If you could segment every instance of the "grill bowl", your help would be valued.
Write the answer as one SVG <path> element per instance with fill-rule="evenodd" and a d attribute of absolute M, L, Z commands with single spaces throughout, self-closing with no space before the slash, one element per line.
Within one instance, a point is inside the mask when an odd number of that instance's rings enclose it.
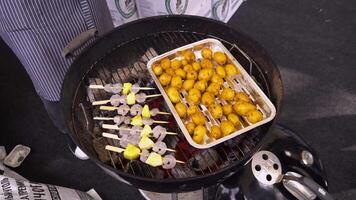
<path fill-rule="evenodd" d="M 221 182 L 241 168 L 250 158 L 252 154 L 258 150 L 261 141 L 271 128 L 278 116 L 283 92 L 282 84 L 279 71 L 265 51 L 255 42 L 247 36 L 219 22 L 205 18 L 188 16 L 159 16 L 135 21 L 117 28 L 100 38 L 77 57 L 71 67 L 65 78 L 62 89 L 61 98 L 62 109 L 69 133 L 76 144 L 99 166 L 112 176 L 122 181 L 133 185 L 141 189 L 158 192 L 181 192 L 194 190 Z M 114 69 L 128 68 L 121 73 L 129 77 L 139 72 L 140 68 L 146 68 L 146 64 L 150 58 L 173 49 L 208 37 L 220 40 L 230 51 L 255 80 L 276 107 L 277 114 L 274 120 L 249 133 L 221 145 L 217 148 L 225 149 L 225 146 L 235 145 L 233 152 L 235 156 L 230 160 L 228 156 L 224 156 L 224 164 L 191 177 L 181 178 L 168 177 L 159 179 L 128 171 L 125 171 L 114 165 L 106 164 L 100 161 L 96 152 L 93 147 L 93 135 L 91 131 L 94 125 L 90 119 L 90 107 L 87 100 L 87 87 L 89 77 L 99 77 L 98 84 L 111 81 L 113 77 L 107 73 Z M 128 66 L 135 66 L 138 70 L 131 72 Z M 110 156 L 119 156 L 114 153 Z"/>

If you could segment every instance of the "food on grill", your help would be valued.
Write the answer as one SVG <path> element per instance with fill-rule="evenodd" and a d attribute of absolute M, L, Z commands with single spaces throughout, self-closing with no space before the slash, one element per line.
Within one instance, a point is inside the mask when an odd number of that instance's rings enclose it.
<path fill-rule="evenodd" d="M 192 65 L 194 71 L 200 71 L 201 67 L 201 64 L 198 62 L 193 62 Z"/>
<path fill-rule="evenodd" d="M 221 78 L 225 78 L 226 77 L 226 73 L 225 70 L 223 66 L 220 65 L 216 67 L 216 74 L 220 76 Z"/>
<path fill-rule="evenodd" d="M 176 59 L 174 60 L 172 60 L 171 63 L 171 68 L 176 69 L 180 68 L 182 65 L 181 61 Z"/>
<path fill-rule="evenodd" d="M 199 144 L 203 142 L 203 139 L 206 134 L 207 134 L 207 130 L 205 126 L 202 125 L 198 125 L 194 130 L 193 136 L 193 140 L 197 143 Z"/>
<path fill-rule="evenodd" d="M 204 92 L 207 86 L 207 81 L 203 80 L 201 80 L 197 81 L 194 85 L 194 89 L 195 88 L 201 91 L 202 92 Z"/>
<path fill-rule="evenodd" d="M 227 120 L 223 120 L 220 125 L 220 126 L 223 136 L 226 136 L 230 134 L 236 130 L 236 128 L 235 128 L 233 123 Z"/>
<path fill-rule="evenodd" d="M 166 152 L 167 151 L 175 152 L 175 150 L 168 148 L 167 149 L 167 145 L 163 142 L 161 141 L 157 141 L 153 146 L 152 149 L 155 153 L 156 152 L 161 155 L 164 155 Z"/>
<path fill-rule="evenodd" d="M 158 64 L 157 64 L 153 66 L 152 69 L 156 76 L 157 75 L 158 76 L 162 74 L 163 72 L 163 68 Z"/>
<path fill-rule="evenodd" d="M 165 73 L 157 75 L 158 79 L 177 113 L 175 113 L 175 117 L 179 117 L 183 121 L 185 133 L 189 133 L 195 142 L 199 144 L 206 144 L 219 139 L 241 129 L 263 120 L 263 114 L 259 111 L 249 95 L 242 91 L 249 91 L 246 84 L 252 81 L 243 78 L 244 75 L 240 75 L 239 67 L 235 66 L 234 59 L 230 58 L 223 48 L 214 48 L 217 46 L 205 45 L 203 44 L 191 47 L 187 50 L 178 51 L 163 59 L 153 61 L 152 68 L 166 63 L 167 67 L 162 67 L 167 74 L 173 68 L 175 73 L 171 72 L 171 76 L 166 74 L 169 80 L 164 80 Z M 200 128 L 205 126 L 205 129 Z"/>
<path fill-rule="evenodd" d="M 223 110 L 221 105 L 219 104 L 214 103 L 214 104 L 209 105 L 208 109 L 214 119 L 218 119 L 222 117 L 223 115 Z"/>
<path fill-rule="evenodd" d="M 155 167 L 161 166 L 165 169 L 171 169 L 175 167 L 176 163 L 184 163 L 184 162 L 177 160 L 171 155 L 167 155 L 163 157 L 162 156 L 161 154 L 154 152 L 150 152 L 146 150 L 148 149 L 143 149 L 141 153 L 141 149 L 129 143 L 126 147 L 125 149 L 109 145 L 106 145 L 105 148 L 107 150 L 119 153 L 123 153 L 125 159 L 130 160 L 134 160 L 138 158 L 143 162 L 144 162 L 149 165 Z"/>
<path fill-rule="evenodd" d="M 199 77 L 198 76 L 197 72 L 192 69 L 190 70 L 188 70 L 187 73 L 187 79 L 190 80 L 195 80 Z"/>
<path fill-rule="evenodd" d="M 214 52 L 213 57 L 213 58 L 219 65 L 223 65 L 227 62 L 227 58 L 225 54 L 222 52 L 217 51 L 219 52 Z"/>
<path fill-rule="evenodd" d="M 188 115 L 192 115 L 200 111 L 199 110 L 199 109 L 197 105 L 192 105 L 188 107 L 187 112 Z"/>
<path fill-rule="evenodd" d="M 219 84 L 217 85 L 221 85 L 225 82 L 224 81 L 220 75 L 216 74 L 214 74 L 211 78 L 211 82 L 214 83 Z"/>
<path fill-rule="evenodd" d="M 155 144 L 150 138 L 146 136 L 142 136 L 138 144 L 138 145 L 141 150 L 146 150 L 152 148 Z"/>
<path fill-rule="evenodd" d="M 196 80 L 187 79 L 189 80 L 185 80 L 183 83 L 183 86 L 182 86 L 185 91 L 189 91 L 192 87 L 193 88 L 195 81 Z"/>
<path fill-rule="evenodd" d="M 160 64 L 162 68 L 166 70 L 166 69 L 170 68 L 171 64 L 171 61 L 167 58 L 163 58 L 165 59 L 162 59 Z"/>
<path fill-rule="evenodd" d="M 201 102 L 206 106 L 208 106 L 213 103 L 214 103 L 215 99 L 216 100 L 213 94 L 209 92 L 205 92 L 202 96 Z"/>
<path fill-rule="evenodd" d="M 206 69 L 202 69 L 199 73 L 198 78 L 200 80 L 204 80 L 209 81 L 213 75 L 214 74 L 214 70 L 211 68 L 204 68 Z"/>
<path fill-rule="evenodd" d="M 225 67 L 225 71 L 227 76 L 231 76 L 239 74 L 239 72 L 237 68 L 232 64 L 227 64 Z"/>
<path fill-rule="evenodd" d="M 141 87 L 137 84 L 132 85 L 131 83 L 124 83 L 124 85 L 123 85 L 120 83 L 115 83 L 113 84 L 105 84 L 104 86 L 102 85 L 89 85 L 89 88 L 92 89 L 104 89 L 106 92 L 118 94 L 119 93 L 122 91 L 123 94 L 126 94 L 131 91 L 131 92 L 136 93 L 140 90 L 152 90 L 156 88 L 146 87 Z"/>
<path fill-rule="evenodd" d="M 128 105 L 132 105 L 136 103 L 136 95 L 137 94 L 131 93 L 129 94 L 128 94 L 126 98 L 126 102 Z"/>
<path fill-rule="evenodd" d="M 125 149 L 124 152 L 124 158 L 128 159 L 129 160 L 137 159 L 140 156 L 141 150 L 137 147 L 131 144 L 128 144 Z"/>
<path fill-rule="evenodd" d="M 230 113 L 227 117 L 227 118 L 231 123 L 232 121 L 232 123 L 235 127 L 239 127 L 241 124 L 239 123 L 241 123 L 239 118 L 236 114 L 232 113 Z"/>
<path fill-rule="evenodd" d="M 254 124 L 262 120 L 263 119 L 263 115 L 260 111 L 256 110 L 252 110 L 252 111 L 247 112 L 246 116 L 247 120 L 253 124 Z"/>
<path fill-rule="evenodd" d="M 164 71 L 171 76 L 174 76 L 175 74 L 175 70 L 173 68 L 169 68 Z"/>
<path fill-rule="evenodd" d="M 144 108 L 139 104 L 133 104 L 135 105 L 131 106 L 130 110 L 130 114 L 134 116 L 139 115 L 143 114 L 142 115 L 144 118 L 145 116 L 143 115 L 149 114 L 150 116 L 149 110 L 147 105 L 144 106 Z M 150 117 L 149 115 L 148 117 Z"/>
<path fill-rule="evenodd" d="M 186 70 L 185 72 L 182 68 L 178 68 L 180 69 L 175 70 L 175 74 L 179 76 L 183 79 L 187 78 L 186 77 Z"/>
<path fill-rule="evenodd" d="M 209 134 L 209 137 L 216 139 L 219 139 L 222 135 L 221 131 L 219 126 L 215 125 L 214 124 L 211 128 L 211 130 Z"/>
<path fill-rule="evenodd" d="M 153 131 L 151 127 L 152 126 L 146 125 L 145 125 L 141 132 L 141 137 L 148 136 L 152 133 L 153 133 Z"/>
<path fill-rule="evenodd" d="M 222 109 L 223 107 L 223 112 L 225 116 L 226 114 L 226 116 L 233 112 L 233 106 L 231 104 L 227 103 L 228 104 L 223 105 Z"/>
<path fill-rule="evenodd" d="M 181 61 L 183 66 L 187 65 L 188 63 L 188 61 L 186 59 L 182 59 Z"/>
<path fill-rule="evenodd" d="M 204 48 L 201 50 L 201 54 L 203 58 L 207 59 L 211 59 L 212 57 L 212 51 L 208 48 Z"/>
<path fill-rule="evenodd" d="M 173 103 L 177 103 L 180 102 L 180 95 L 177 89 L 178 88 L 173 87 L 169 87 L 167 90 L 167 94 L 170 99 Z"/>
<path fill-rule="evenodd" d="M 163 163 L 162 156 L 159 154 L 155 152 L 151 152 L 148 157 L 146 161 L 146 164 L 148 164 L 154 167 L 157 167 L 162 165 Z"/>
<path fill-rule="evenodd" d="M 191 134 L 192 135 L 194 133 L 195 125 L 193 122 L 187 122 L 189 123 L 185 123 L 187 124 L 185 125 L 190 135 Z"/>
<path fill-rule="evenodd" d="M 205 121 L 206 121 L 204 114 L 200 112 L 197 112 L 191 116 L 192 121 L 197 125 L 205 125 Z"/>
<path fill-rule="evenodd" d="M 237 92 L 235 95 L 235 101 L 238 101 L 251 102 L 251 100 L 247 94 L 243 92 Z"/>
<path fill-rule="evenodd" d="M 220 85 L 216 83 L 211 83 L 208 87 L 206 91 L 211 93 L 215 95 L 217 95 L 219 93 L 220 89 Z"/>
<path fill-rule="evenodd" d="M 221 93 L 220 96 L 220 98 L 224 100 L 229 101 L 233 100 L 235 95 L 235 91 L 230 88 L 224 88 Z"/>
<path fill-rule="evenodd" d="M 192 66 L 193 65 L 187 64 L 186 63 L 183 67 L 183 70 L 187 73 L 194 70 Z"/>
<path fill-rule="evenodd" d="M 202 59 L 201 63 L 200 64 L 202 68 L 213 68 L 213 64 L 212 63 L 209 59 Z"/>
<path fill-rule="evenodd" d="M 180 102 L 176 104 L 175 107 L 175 108 L 177 112 L 180 117 L 184 118 L 186 115 L 187 108 L 186 107 L 183 103 Z"/>
<path fill-rule="evenodd" d="M 159 80 L 162 85 L 165 86 L 169 85 L 171 81 L 172 76 L 166 73 L 164 73 L 160 75 Z"/>
<path fill-rule="evenodd" d="M 182 78 L 180 76 L 176 75 L 172 77 L 171 82 L 171 86 L 176 88 L 179 89 L 182 87 L 183 81 L 182 83 Z"/>
<path fill-rule="evenodd" d="M 140 161 L 141 161 L 145 163 L 149 155 L 150 154 L 148 150 L 144 149 L 141 151 L 140 157 Z"/>
<path fill-rule="evenodd" d="M 201 94 L 200 90 L 196 89 L 197 88 L 193 88 L 189 90 L 187 98 L 188 101 L 194 104 L 199 104 L 201 96 Z"/>
<path fill-rule="evenodd" d="M 131 92 L 127 95 L 121 95 L 121 96 L 116 94 L 112 96 L 109 100 L 104 100 L 94 101 L 93 100 L 92 105 L 102 105 L 106 104 L 110 102 L 113 106 L 118 106 L 121 102 L 121 104 L 125 104 L 132 105 L 136 103 L 136 102 L 141 103 L 145 102 L 146 99 L 155 97 L 162 96 L 161 94 L 156 94 L 146 95 L 145 93 L 141 93 L 137 94 L 133 92 L 138 92 L 136 91 L 132 92 Z M 113 109 L 107 109 L 110 110 L 115 110 L 115 108 L 111 108 Z M 103 108 L 105 108 L 104 106 Z M 108 108 L 107 106 L 106 108 Z"/>
<path fill-rule="evenodd" d="M 237 103 L 233 105 L 233 107 L 236 113 L 242 116 L 245 116 L 249 111 L 256 110 L 256 106 L 254 104 L 246 102 L 239 102 L 241 103 Z"/>
<path fill-rule="evenodd" d="M 171 155 L 167 155 L 163 157 L 163 163 L 162 168 L 165 169 L 171 169 L 175 167 L 177 162 L 175 158 L 176 157 L 174 157 Z"/>
<path fill-rule="evenodd" d="M 194 61 L 195 61 L 196 58 L 194 53 L 192 52 L 193 51 L 187 50 L 183 52 L 183 55 L 186 60 L 190 63 Z"/>

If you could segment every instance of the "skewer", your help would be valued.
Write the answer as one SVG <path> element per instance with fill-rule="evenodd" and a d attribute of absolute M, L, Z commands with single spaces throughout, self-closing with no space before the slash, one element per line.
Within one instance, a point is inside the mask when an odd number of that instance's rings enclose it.
<path fill-rule="evenodd" d="M 163 157 L 159 154 L 155 152 L 153 152 L 149 153 L 148 151 L 144 150 L 142 151 L 137 147 L 131 144 L 128 144 L 126 148 L 124 149 L 117 147 L 115 147 L 110 145 L 106 145 L 105 148 L 107 150 L 119 153 L 123 153 L 125 158 L 129 160 L 133 160 L 138 158 L 139 156 L 141 161 L 144 160 L 143 162 L 151 166 L 155 167 L 162 166 L 162 168 L 167 169 L 171 169 L 175 167 L 176 163 L 184 164 L 185 162 L 178 160 L 177 160 L 171 155 L 167 155 Z"/>
<path fill-rule="evenodd" d="M 139 146 L 141 150 L 146 149 L 146 150 L 152 148 L 152 150 L 162 155 L 167 151 L 173 152 L 177 152 L 173 149 L 169 148 L 167 148 L 166 144 L 160 141 L 159 141 L 156 143 L 154 143 L 151 139 L 146 136 L 143 136 L 138 143 L 138 147 Z M 112 139 L 121 141 L 123 139 L 114 134 L 103 132 L 102 135 L 104 137 Z"/>
<path fill-rule="evenodd" d="M 132 92 L 136 93 L 140 90 L 153 90 L 156 88 L 146 87 L 141 87 L 137 84 L 126 83 L 125 82 L 123 86 L 121 83 L 116 83 L 114 84 L 96 85 L 89 85 L 89 88 L 92 89 L 103 89 L 107 92 L 118 94 L 118 92 L 119 94 L 122 90 L 123 94 L 130 92 Z"/>
<path fill-rule="evenodd" d="M 121 96 L 117 94 L 113 95 L 110 99 L 106 100 L 101 100 L 92 102 L 92 104 L 93 106 L 98 105 L 104 105 L 110 103 L 114 106 L 118 106 L 121 102 L 121 104 L 125 104 L 132 105 L 136 103 L 136 100 L 138 103 L 142 103 L 145 102 L 147 98 L 150 98 L 162 96 L 162 94 L 158 94 L 146 95 L 145 93 L 141 93 L 137 94 L 131 92 L 127 95 L 121 95 Z"/>
<path fill-rule="evenodd" d="M 131 107 L 131 108 L 126 105 L 122 105 L 118 107 L 112 106 L 100 106 L 99 108 L 100 110 L 113 111 L 118 110 L 119 115 L 120 114 L 124 114 L 126 115 L 130 110 L 130 114 L 133 115 L 141 115 L 142 113 L 142 117 L 146 118 L 150 118 L 151 116 L 155 116 L 159 114 L 162 115 L 171 115 L 171 113 L 159 111 L 159 109 L 158 108 L 154 108 L 150 110 L 148 105 L 146 104 L 143 108 L 140 104 L 136 104 L 132 106 Z"/>
<path fill-rule="evenodd" d="M 132 128 L 123 127 L 119 127 L 118 125 L 105 124 L 102 124 L 102 128 L 104 129 L 115 130 L 120 130 L 131 131 L 133 130 L 140 133 L 140 136 L 150 136 L 153 132 L 153 135 L 152 136 L 158 139 L 160 136 L 165 135 L 176 135 L 178 134 L 173 132 L 169 132 L 163 127 L 158 125 L 152 129 L 151 128 L 149 125 L 144 125 L 146 126 L 142 129 Z"/>

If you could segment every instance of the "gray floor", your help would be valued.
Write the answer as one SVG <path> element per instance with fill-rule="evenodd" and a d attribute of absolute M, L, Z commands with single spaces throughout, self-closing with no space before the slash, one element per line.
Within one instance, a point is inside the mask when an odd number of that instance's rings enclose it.
<path fill-rule="evenodd" d="M 280 68 L 285 88 L 284 106 L 280 122 L 292 128 L 304 137 L 318 152 L 326 168 L 329 179 L 331 192 L 341 199 L 356 199 L 356 173 L 355 169 L 356 161 L 356 72 L 356 35 L 356 7 L 354 1 L 350 0 L 327 1 L 323 0 L 308 1 L 304 0 L 295 1 L 289 0 L 266 0 L 262 1 L 248 0 L 241 7 L 228 24 L 250 35 L 265 47 Z M 138 199 L 137 190 L 114 180 L 105 174 L 89 161 L 75 160 L 67 148 L 64 137 L 56 131 L 48 119 L 39 99 L 36 95 L 27 76 L 19 63 L 3 44 L 0 44 L 0 65 L 2 70 L 0 76 L 0 104 L 2 132 L 0 136 L 0 145 L 5 145 L 9 151 L 17 143 L 31 146 L 32 152 L 21 167 L 17 171 L 31 180 L 49 183 L 86 190 L 94 187 L 104 199 Z"/>

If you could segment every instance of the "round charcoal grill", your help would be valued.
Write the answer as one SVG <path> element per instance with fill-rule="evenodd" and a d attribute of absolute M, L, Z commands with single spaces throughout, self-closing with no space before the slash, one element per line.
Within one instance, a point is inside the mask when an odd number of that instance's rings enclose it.
<path fill-rule="evenodd" d="M 186 162 L 185 164 L 178 164 L 173 170 L 165 170 L 151 167 L 139 161 L 126 161 L 121 154 L 105 151 L 104 147 L 106 144 L 117 145 L 115 141 L 101 137 L 101 122 L 91 120 L 95 116 L 112 116 L 116 113 L 100 111 L 91 105 L 89 101 L 109 99 L 111 95 L 103 91 L 97 91 L 87 90 L 90 84 L 103 84 L 117 82 L 137 82 L 141 85 L 155 86 L 146 69 L 146 63 L 155 56 L 184 45 L 207 38 L 216 38 L 224 44 L 250 74 L 271 100 L 279 111 L 282 95 L 282 85 L 279 72 L 267 54 L 261 47 L 248 37 L 219 22 L 204 18 L 187 16 L 165 16 L 144 19 L 123 25 L 100 38 L 84 52 L 76 58 L 64 81 L 61 101 L 65 119 L 71 136 L 77 145 L 97 164 L 107 172 L 118 179 L 141 189 L 158 192 L 175 192 L 190 191 L 222 182 L 241 168 L 258 149 L 261 141 L 271 128 L 275 120 L 258 128 L 252 130 L 222 144 L 206 150 L 195 149 L 189 145 L 182 134 L 174 137 L 166 137 L 165 141 L 169 147 L 176 150 L 175 157 Z M 163 110 L 168 111 L 163 98 L 150 99 L 148 103 Z M 158 119 L 171 121 L 168 130 L 180 133 L 180 131 L 172 117 L 164 117 Z M 150 93 L 159 93 L 158 89 Z"/>

